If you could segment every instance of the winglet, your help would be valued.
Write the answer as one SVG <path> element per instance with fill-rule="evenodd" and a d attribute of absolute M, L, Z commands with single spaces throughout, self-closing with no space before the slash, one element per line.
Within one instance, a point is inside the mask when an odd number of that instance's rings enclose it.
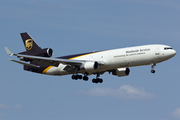
<path fill-rule="evenodd" d="M 14 54 L 10 51 L 8 47 L 5 47 L 5 49 L 8 55 L 13 56 L 11 55 L 16 55 Z"/>

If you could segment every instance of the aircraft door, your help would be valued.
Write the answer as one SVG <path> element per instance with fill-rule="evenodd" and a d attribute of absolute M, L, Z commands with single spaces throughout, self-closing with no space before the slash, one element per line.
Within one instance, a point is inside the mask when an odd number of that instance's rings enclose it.
<path fill-rule="evenodd" d="M 158 59 L 160 55 L 160 51 L 159 48 L 157 48 L 155 54 L 155 60 L 157 60 Z"/>

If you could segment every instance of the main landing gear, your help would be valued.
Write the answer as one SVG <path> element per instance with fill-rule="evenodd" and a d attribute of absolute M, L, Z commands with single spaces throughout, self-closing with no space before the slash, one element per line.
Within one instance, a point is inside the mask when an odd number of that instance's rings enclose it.
<path fill-rule="evenodd" d="M 89 78 L 86 76 L 89 74 L 85 74 L 84 76 L 76 74 L 77 75 L 72 75 L 72 77 L 70 77 L 74 80 L 76 80 L 81 79 L 79 80 L 83 79 L 84 81 L 88 81 Z M 98 73 L 96 77 L 96 80 L 95 78 L 91 80 L 93 81 L 92 82 L 97 84 L 98 83 L 102 83 L 103 81 L 103 79 L 99 78 L 100 74 Z"/>
<path fill-rule="evenodd" d="M 74 80 L 76 80 L 81 79 L 79 80 L 83 79 L 84 81 L 88 81 L 89 78 L 87 77 L 88 73 L 85 73 L 84 76 L 80 75 L 77 74 L 77 71 L 79 71 L 79 67 L 75 67 L 75 69 L 74 73 L 71 78 Z"/>
<path fill-rule="evenodd" d="M 151 67 L 152 71 L 151 69 L 151 73 L 155 73 L 154 66 L 156 66 L 156 64 L 153 64 Z"/>
<path fill-rule="evenodd" d="M 99 75 L 101 74 L 97 73 L 96 79 L 92 79 L 92 82 L 97 84 L 98 83 L 102 83 L 103 81 L 103 79 L 97 77 L 101 76 Z"/>
<path fill-rule="evenodd" d="M 98 83 L 102 83 L 103 81 L 103 79 L 99 78 L 95 78 L 97 79 L 92 79 L 92 82 L 97 84 Z"/>
<path fill-rule="evenodd" d="M 74 81 L 75 80 L 81 79 L 79 80 L 83 79 L 84 81 L 88 81 L 89 77 L 88 79 L 87 75 L 84 75 L 82 78 L 82 75 L 77 75 L 79 74 L 75 75 L 71 75 L 73 76 L 71 77 Z"/>

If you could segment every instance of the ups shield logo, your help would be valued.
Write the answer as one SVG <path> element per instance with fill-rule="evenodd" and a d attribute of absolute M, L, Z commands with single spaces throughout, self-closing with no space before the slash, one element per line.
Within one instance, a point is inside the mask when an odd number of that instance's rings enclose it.
<path fill-rule="evenodd" d="M 32 39 L 28 39 L 25 41 L 25 45 L 27 50 L 31 50 L 33 46 L 33 40 Z"/>

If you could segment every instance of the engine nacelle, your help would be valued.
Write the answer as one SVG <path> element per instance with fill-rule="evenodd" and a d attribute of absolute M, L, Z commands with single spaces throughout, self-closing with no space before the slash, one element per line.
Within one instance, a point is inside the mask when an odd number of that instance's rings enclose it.
<path fill-rule="evenodd" d="M 96 70 L 100 67 L 99 66 L 98 62 L 86 62 L 82 65 L 84 66 L 79 67 L 83 69 L 84 69 L 88 71 Z"/>
<path fill-rule="evenodd" d="M 124 76 L 128 76 L 130 72 L 130 69 L 128 68 L 118 68 L 112 72 L 112 74 L 117 76 L 120 77 Z"/>
<path fill-rule="evenodd" d="M 50 57 L 53 55 L 53 50 L 50 48 L 45 48 L 44 50 L 43 48 L 41 52 L 40 50 L 40 52 L 37 56 Z"/>

